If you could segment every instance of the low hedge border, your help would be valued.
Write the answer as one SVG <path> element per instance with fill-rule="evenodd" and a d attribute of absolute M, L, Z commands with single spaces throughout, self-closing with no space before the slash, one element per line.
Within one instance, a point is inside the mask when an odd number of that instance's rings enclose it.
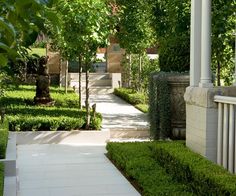
<path fill-rule="evenodd" d="M 148 111 L 148 106 L 146 102 L 146 97 L 143 93 L 137 92 L 132 89 L 124 88 L 115 88 L 114 90 L 114 94 L 119 97 L 126 101 L 127 102 L 133 105 L 138 109 L 145 113 L 149 112 Z"/>
<path fill-rule="evenodd" d="M 188 187 L 183 184 L 174 181 L 156 161 L 153 157 L 152 152 L 150 147 L 151 143 L 108 143 L 107 145 L 108 157 L 115 163 L 117 167 L 121 169 L 129 179 L 132 183 L 132 180 L 137 186 L 142 195 L 148 196 L 163 195 L 194 195 L 188 191 Z"/>
<path fill-rule="evenodd" d="M 45 131 L 49 130 L 53 131 L 60 130 L 64 130 L 85 129 L 86 119 L 86 114 L 85 110 L 79 110 L 79 100 L 78 96 L 74 91 L 70 91 L 66 94 L 59 88 L 54 87 L 50 87 L 51 95 L 55 102 L 55 106 L 48 107 L 38 106 L 34 105 L 33 100 L 35 93 L 35 86 L 26 85 L 22 85 L 17 88 L 13 88 L 6 91 L 5 96 L 0 98 L 0 105 L 5 107 L 6 114 L 6 118 L 9 122 L 9 131 Z M 95 119 L 92 111 L 91 113 L 90 130 L 97 130 L 101 129 L 102 118 L 101 114 L 97 113 Z"/>
<path fill-rule="evenodd" d="M 171 142 L 159 142 L 151 146 L 152 153 L 159 164 L 166 169 L 166 172 L 170 174 L 174 178 L 180 182 L 184 183 L 190 187 L 192 191 L 199 195 L 236 195 L 236 176 L 230 173 L 223 168 L 211 162 L 200 155 L 191 151 L 190 149 L 186 148 L 183 143 Z"/>
<path fill-rule="evenodd" d="M 4 164 L 2 163 L 0 163 L 0 196 L 3 196 L 4 182 Z"/>
<path fill-rule="evenodd" d="M 3 123 L 0 122 L 0 159 L 4 159 L 5 158 L 6 150 L 8 139 L 8 122 L 6 121 Z"/>

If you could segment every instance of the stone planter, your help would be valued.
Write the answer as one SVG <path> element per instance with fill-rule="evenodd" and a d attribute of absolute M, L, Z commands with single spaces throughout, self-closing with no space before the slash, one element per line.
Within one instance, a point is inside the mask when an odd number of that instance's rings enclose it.
<path fill-rule="evenodd" d="M 186 135 L 186 108 L 184 98 L 184 94 L 186 90 L 186 89 L 189 85 L 189 75 L 179 75 L 175 76 L 169 76 L 167 80 L 170 87 L 170 91 L 171 111 L 171 125 L 172 137 L 175 139 L 185 139 Z"/>

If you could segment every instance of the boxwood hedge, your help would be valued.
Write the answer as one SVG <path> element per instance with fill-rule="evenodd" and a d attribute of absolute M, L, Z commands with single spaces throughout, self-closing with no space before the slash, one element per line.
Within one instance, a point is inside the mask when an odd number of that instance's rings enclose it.
<path fill-rule="evenodd" d="M 236 176 L 230 173 L 220 166 L 217 165 L 198 154 L 193 152 L 185 146 L 184 142 L 146 142 L 144 143 L 108 143 L 107 147 L 108 155 L 114 162 L 129 178 L 137 183 L 141 191 L 142 195 L 189 195 L 236 195 Z"/>
<path fill-rule="evenodd" d="M 150 196 L 161 195 L 194 195 L 188 191 L 188 187 L 183 184 L 174 181 L 156 161 L 153 157 L 152 152 L 150 149 L 149 143 L 107 143 L 108 156 L 125 174 L 138 188 L 142 195 Z"/>
<path fill-rule="evenodd" d="M 6 121 L 3 123 L 0 122 L 0 159 L 4 159 L 5 157 L 6 150 L 8 138 L 8 122 Z"/>
<path fill-rule="evenodd" d="M 55 105 L 51 107 L 36 106 L 33 102 L 33 99 L 35 95 L 35 87 L 31 86 L 19 86 L 18 88 L 14 88 L 7 91 L 4 97 L 1 97 L 0 102 L 1 106 L 5 107 L 6 113 L 7 118 L 9 122 L 9 131 L 31 131 L 46 130 L 62 130 L 83 129 L 85 128 L 86 120 L 86 114 L 85 110 L 80 110 L 78 105 L 79 100 L 78 96 L 75 92 L 71 91 L 66 95 L 60 88 L 50 88 L 52 98 L 55 100 Z M 96 113 L 95 119 L 93 113 L 92 116 L 90 125 L 90 129 L 97 130 L 101 128 L 102 116 L 98 113 Z"/>
<path fill-rule="evenodd" d="M 191 188 L 192 191 L 199 195 L 236 195 L 236 175 L 231 174 L 222 167 L 215 164 L 198 154 L 193 152 L 189 149 L 185 147 L 184 143 L 169 142 L 157 143 L 151 147 L 154 156 L 156 160 L 161 166 L 165 168 L 166 172 L 170 174 L 172 177 L 180 182 L 184 183 Z"/>
<path fill-rule="evenodd" d="M 4 180 L 4 167 L 3 163 L 0 162 L 0 196 L 3 196 Z"/>

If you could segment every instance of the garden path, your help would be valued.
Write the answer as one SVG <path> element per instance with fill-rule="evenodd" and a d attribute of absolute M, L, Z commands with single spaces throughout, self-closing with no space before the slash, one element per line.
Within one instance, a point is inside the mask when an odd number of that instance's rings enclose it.
<path fill-rule="evenodd" d="M 110 129 L 111 133 L 111 138 L 122 137 L 128 137 L 126 138 L 135 137 L 141 137 L 145 138 L 149 137 L 149 126 L 147 114 L 145 114 L 137 109 L 133 106 L 126 102 L 121 99 L 113 94 L 100 94 L 96 95 L 90 95 L 90 99 L 91 105 L 95 103 L 96 103 L 97 111 L 101 113 L 103 117 L 103 121 L 102 126 L 103 129 Z"/>
<path fill-rule="evenodd" d="M 19 168 L 19 189 L 18 196 L 100 196 L 136 196 L 140 195 L 133 187 L 108 159 L 104 153 L 106 153 L 105 146 L 77 146 L 57 144 L 34 144 L 32 145 L 18 145 L 18 155 L 17 164 Z"/>

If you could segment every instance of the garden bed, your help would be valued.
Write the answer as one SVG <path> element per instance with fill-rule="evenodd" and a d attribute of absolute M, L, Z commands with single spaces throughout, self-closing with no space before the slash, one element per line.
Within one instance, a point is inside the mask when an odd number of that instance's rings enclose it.
<path fill-rule="evenodd" d="M 219 195 L 236 195 L 236 175 L 231 174 L 221 167 L 207 160 L 203 157 L 191 151 L 181 142 L 147 142 L 143 143 L 108 143 L 107 148 L 108 152 L 108 156 L 115 164 L 119 168 L 123 171 L 130 181 L 135 184 L 142 195 Z"/>
<path fill-rule="evenodd" d="M 6 117 L 9 122 L 9 131 L 44 131 L 49 130 L 53 131 L 60 130 L 65 130 L 84 129 L 86 121 L 86 114 L 85 110 L 79 110 L 79 100 L 78 96 L 75 92 L 69 91 L 66 95 L 61 89 L 53 87 L 50 88 L 51 93 L 51 97 L 55 100 L 55 105 L 50 107 L 40 106 L 34 105 L 33 99 L 35 95 L 35 86 L 21 86 L 18 88 L 14 88 L 7 91 L 5 96 L 0 99 L 0 105 L 4 106 L 6 111 Z M 95 119 L 92 116 L 91 120 L 90 129 L 95 130 L 99 130 L 101 127 L 102 117 L 98 112 Z"/>
<path fill-rule="evenodd" d="M 148 110 L 147 98 L 144 93 L 134 91 L 133 89 L 123 88 L 115 88 L 114 90 L 114 94 L 119 97 L 121 98 L 135 107 L 141 111 L 147 114 Z"/>

